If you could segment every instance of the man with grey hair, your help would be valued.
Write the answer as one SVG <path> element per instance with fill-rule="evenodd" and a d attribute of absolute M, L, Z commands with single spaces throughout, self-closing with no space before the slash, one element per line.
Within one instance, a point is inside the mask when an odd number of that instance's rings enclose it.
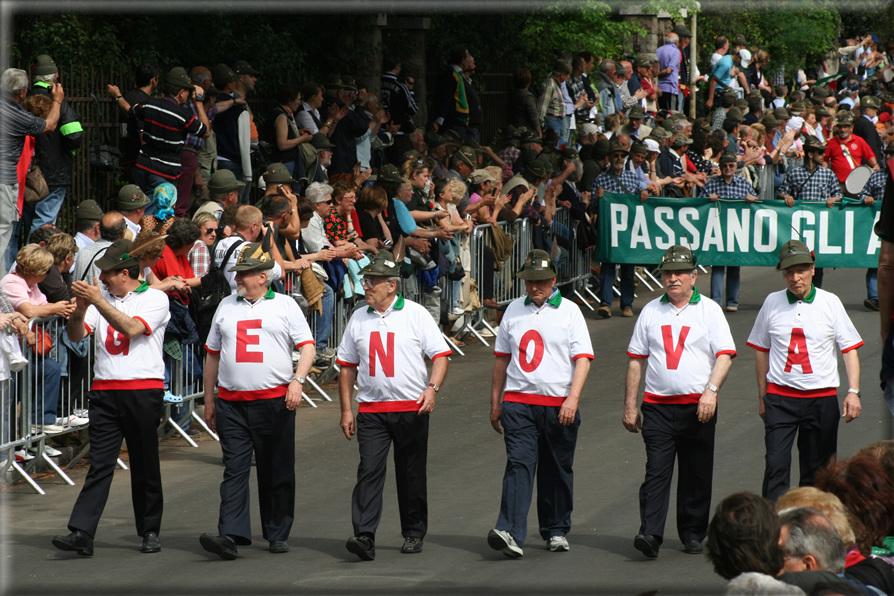
<path fill-rule="evenodd" d="M 376 137 L 381 127 L 391 119 L 390 114 L 384 110 L 380 109 L 379 98 L 374 94 L 368 93 L 361 103 L 365 116 L 369 118 L 368 127 L 366 131 L 355 139 L 356 145 L 357 159 L 360 164 L 360 171 L 363 172 L 371 167 L 370 161 L 371 157 L 371 145 L 372 139 Z M 420 137 L 422 132 L 417 131 Z"/>
<path fill-rule="evenodd" d="M 778 577 L 779 581 L 798 586 L 808 594 L 821 583 L 830 587 L 846 587 L 850 589 L 855 585 L 866 594 L 882 593 L 870 591 L 862 583 L 844 578 L 846 546 L 829 519 L 819 510 L 809 507 L 798 507 L 780 511 L 781 530 L 779 540 L 785 554 L 783 572 Z"/>
<path fill-rule="evenodd" d="M 618 111 L 618 100 L 617 96 L 619 92 L 613 80 L 616 70 L 616 65 L 614 61 L 605 58 L 600 65 L 597 74 L 596 89 L 599 95 L 601 110 L 599 113 L 604 123 L 605 117 Z"/>
<path fill-rule="evenodd" d="M 75 151 L 81 147 L 84 135 L 78 116 L 67 100 L 63 98 L 60 108 L 60 116 L 57 129 L 50 133 L 37 136 L 35 140 L 35 158 L 48 186 L 48 195 L 39 202 L 27 207 L 27 211 L 33 213 L 30 233 L 46 224 L 55 224 L 59 212 L 66 195 L 66 187 L 71 184 Z M 33 71 L 34 75 L 34 84 L 28 95 L 38 95 L 51 96 L 52 85 L 58 81 L 58 69 L 50 56 L 40 54 L 37 58 L 37 64 Z"/>
<path fill-rule="evenodd" d="M 11 267 L 18 248 L 18 241 L 20 212 L 18 206 L 19 183 L 16 168 L 23 150 L 26 136 L 44 134 L 56 130 L 60 117 L 60 110 L 64 97 L 64 89 L 57 83 L 53 83 L 50 91 L 53 101 L 50 112 L 45 120 L 37 117 L 20 107 L 28 91 L 29 81 L 27 73 L 22 70 L 13 68 L 5 70 L 0 78 L 0 123 L 2 123 L 2 135 L 0 135 L 0 276 L 5 275 Z M 10 255 L 6 250 L 11 247 Z"/>
<path fill-rule="evenodd" d="M 658 86 L 662 93 L 658 100 L 659 109 L 672 110 L 677 108 L 679 89 L 679 73 L 682 56 L 679 49 L 679 36 L 672 32 L 667 34 L 665 44 L 656 50 L 656 55 L 659 61 Z"/>

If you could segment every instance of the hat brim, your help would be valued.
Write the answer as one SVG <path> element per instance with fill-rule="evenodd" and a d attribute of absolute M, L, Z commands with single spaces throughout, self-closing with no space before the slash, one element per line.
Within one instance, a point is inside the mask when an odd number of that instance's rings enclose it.
<path fill-rule="evenodd" d="M 694 264 L 691 263 L 675 262 L 658 265 L 658 271 L 691 271 L 696 269 L 698 267 Z"/>
<path fill-rule="evenodd" d="M 371 263 L 359 271 L 360 276 L 361 275 L 372 277 L 400 277 L 400 271 L 398 267 L 391 269 L 383 269 L 376 267 Z"/>
<path fill-rule="evenodd" d="M 139 203 L 128 202 L 120 201 L 121 200 L 116 201 L 119 210 L 130 210 L 135 209 L 149 205 L 153 200 L 144 195 L 144 200 Z"/>
<path fill-rule="evenodd" d="M 815 265 L 815 258 L 809 255 L 798 254 L 787 257 L 776 265 L 776 269 L 780 271 L 796 265 L 806 264 Z"/>
<path fill-rule="evenodd" d="M 228 272 L 251 271 L 264 271 L 274 269 L 276 262 L 271 259 L 262 263 L 252 264 L 248 264 L 244 263 L 235 265 L 227 270 Z"/>
<path fill-rule="evenodd" d="M 208 183 L 207 187 L 210 194 L 215 194 L 226 193 L 230 192 L 244 188 L 245 184 L 246 183 L 236 180 L 233 186 L 221 187 L 215 186 Z"/>
<path fill-rule="evenodd" d="M 532 281 L 537 281 L 549 279 L 557 277 L 557 272 L 552 269 L 525 269 L 523 268 L 516 273 L 516 277 L 520 279 Z"/>
<path fill-rule="evenodd" d="M 267 176 L 264 176 L 265 182 L 269 184 L 287 184 L 298 183 L 298 181 L 290 177 L 286 176 L 282 177 L 278 176 L 271 177 Z"/>
<path fill-rule="evenodd" d="M 103 271 L 118 270 L 128 268 L 139 265 L 139 260 L 137 257 L 133 257 L 116 262 L 105 256 L 95 261 L 96 267 Z"/>

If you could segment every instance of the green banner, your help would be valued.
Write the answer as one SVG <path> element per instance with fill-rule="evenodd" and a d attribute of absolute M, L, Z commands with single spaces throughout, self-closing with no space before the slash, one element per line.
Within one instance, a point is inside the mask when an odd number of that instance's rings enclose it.
<path fill-rule="evenodd" d="M 828 208 L 825 202 L 797 202 L 788 208 L 783 201 L 749 203 L 739 199 L 722 199 L 716 202 L 697 198 L 650 198 L 644 203 L 635 195 L 605 194 L 599 205 L 599 257 L 601 261 L 617 263 L 657 264 L 667 248 L 675 244 L 692 247 L 701 265 L 775 267 L 781 246 L 791 238 L 802 239 L 817 254 L 816 266 L 866 268 L 877 267 L 880 240 L 872 231 L 882 205 L 879 199 L 871 206 L 845 199 L 845 205 Z"/>

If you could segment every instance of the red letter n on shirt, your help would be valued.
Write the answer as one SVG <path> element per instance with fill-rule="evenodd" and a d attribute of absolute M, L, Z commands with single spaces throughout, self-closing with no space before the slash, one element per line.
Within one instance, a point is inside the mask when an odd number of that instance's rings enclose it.
<path fill-rule="evenodd" d="M 380 333 L 376 331 L 370 334 L 370 344 L 369 353 L 370 357 L 369 368 L 371 378 L 376 376 L 376 368 L 377 358 L 381 365 L 382 371 L 387 378 L 394 377 L 394 340 L 395 334 L 391 332 L 386 333 L 387 350 L 383 345 Z"/>
<path fill-rule="evenodd" d="M 807 344 L 803 328 L 793 328 L 790 341 L 784 372 L 787 373 L 791 372 L 793 366 L 800 366 L 803 374 L 812 374 L 812 367 L 810 362 Z"/>
<path fill-rule="evenodd" d="M 236 353 L 236 363 L 263 363 L 263 351 L 249 351 L 248 346 L 260 345 L 260 337 L 255 334 L 249 335 L 247 331 L 255 329 L 261 329 L 262 325 L 262 321 L 259 319 L 255 320 L 245 320 L 237 322 Z"/>
<path fill-rule="evenodd" d="M 676 345 L 673 344 L 672 327 L 668 325 L 661 326 L 664 349 L 666 354 L 666 365 L 669 370 L 677 370 L 685 345 L 685 341 L 691 328 L 686 326 L 681 328 L 680 334 Z"/>

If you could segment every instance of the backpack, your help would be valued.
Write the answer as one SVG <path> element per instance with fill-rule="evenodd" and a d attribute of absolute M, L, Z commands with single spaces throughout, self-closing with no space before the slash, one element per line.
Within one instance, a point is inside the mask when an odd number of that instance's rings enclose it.
<path fill-rule="evenodd" d="M 233 292 L 227 279 L 223 268 L 229 260 L 236 248 L 247 242 L 243 240 L 234 243 L 226 252 L 221 262 L 221 267 L 218 267 L 213 258 L 208 272 L 202 277 L 200 286 L 194 294 L 197 305 L 197 329 L 202 343 L 204 344 L 210 331 L 216 310 L 221 301 Z"/>

